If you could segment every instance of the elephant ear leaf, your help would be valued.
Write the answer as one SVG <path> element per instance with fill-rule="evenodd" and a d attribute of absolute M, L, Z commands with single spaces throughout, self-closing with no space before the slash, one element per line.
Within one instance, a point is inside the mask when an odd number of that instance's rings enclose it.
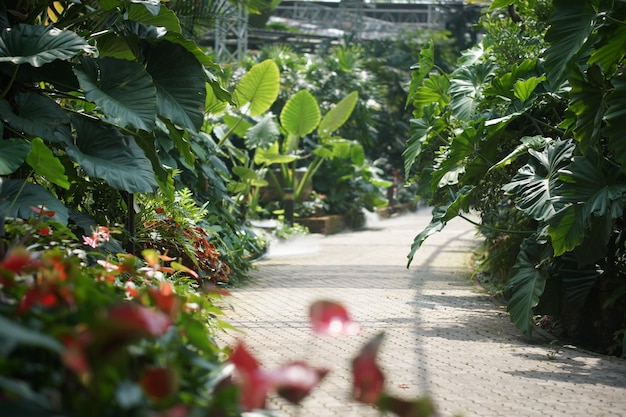
<path fill-rule="evenodd" d="M 85 65 L 85 68 L 78 67 L 74 71 L 85 93 L 87 99 L 97 104 L 103 111 L 107 120 L 119 126 L 124 128 L 129 126 L 146 131 L 151 131 L 154 127 L 157 114 L 156 91 L 151 78 L 142 65 L 131 61 L 112 58 L 93 60 L 98 69 L 94 71 L 92 65 Z"/>
<path fill-rule="evenodd" d="M 204 121 L 204 108 L 206 100 L 205 74 L 202 66 L 195 56 L 181 45 L 162 40 L 154 48 L 146 48 L 144 52 L 146 57 L 146 68 L 151 77 L 156 88 L 157 100 L 157 111 L 159 115 L 167 118 L 174 123 L 196 133 L 200 130 Z"/>
<path fill-rule="evenodd" d="M 8 175 L 12 173 L 20 167 L 26 159 L 30 151 L 31 147 L 26 141 L 19 139 L 10 139 L 8 140 L 0 140 L 0 175 Z"/>
<path fill-rule="evenodd" d="M 28 182 L 24 180 L 9 180 L 0 178 L 0 215 L 8 217 L 27 218 L 34 217 L 38 215 L 32 208 L 35 207 L 45 206 L 46 210 L 54 212 L 53 218 L 66 225 L 68 221 L 68 209 L 48 191 L 39 185 Z"/>
<path fill-rule="evenodd" d="M 104 179 L 111 187 L 131 193 L 152 192 L 157 186 L 154 172 L 148 159 L 132 137 L 122 135 L 119 130 L 111 126 L 79 116 L 73 116 L 72 122 L 77 132 L 76 145 L 71 145 L 66 148 L 68 155 L 76 161 L 85 171 L 91 177 Z"/>
<path fill-rule="evenodd" d="M 353 91 L 345 97 L 330 110 L 326 114 L 319 123 L 318 130 L 320 136 L 327 137 L 341 127 L 348 120 L 356 105 L 358 100 L 358 91 Z"/>
<path fill-rule="evenodd" d="M 299 138 L 303 137 L 312 132 L 319 124 L 321 115 L 318 103 L 314 96 L 306 90 L 302 90 L 290 98 L 282 109 L 280 116 L 281 125 L 289 134 Z"/>
<path fill-rule="evenodd" d="M 14 129 L 46 140 L 52 142 L 67 143 L 71 137 L 70 119 L 66 111 L 61 108 L 57 103 L 50 99 L 35 93 L 19 93 L 15 95 L 15 103 L 18 114 L 15 114 L 10 104 L 6 101 L 0 101 L 0 118 L 5 121 Z"/>
<path fill-rule="evenodd" d="M 275 101 L 278 96 L 280 85 L 280 73 L 276 63 L 272 60 L 268 59 L 253 66 L 244 76 L 238 84 L 235 91 L 235 100 L 238 106 L 242 107 L 249 103 L 250 107 L 249 111 L 251 116 L 257 116 L 262 114 L 268 110 Z"/>
<path fill-rule="evenodd" d="M 60 30 L 51 26 L 19 24 L 12 28 L 4 28 L 0 33 L 0 63 L 7 62 L 17 65 L 28 64 L 34 67 L 39 67 L 56 60 L 64 60 L 74 57 L 83 52 L 90 53 L 94 51 L 93 47 L 88 44 L 86 40 L 71 31 Z"/>

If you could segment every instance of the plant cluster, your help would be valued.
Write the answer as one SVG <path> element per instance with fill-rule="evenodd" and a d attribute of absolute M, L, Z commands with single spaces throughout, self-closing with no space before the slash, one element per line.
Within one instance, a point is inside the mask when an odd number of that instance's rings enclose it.
<path fill-rule="evenodd" d="M 474 211 L 480 215 L 479 228 L 496 247 L 506 245 L 516 257 L 507 256 L 507 251 L 491 251 L 487 254 L 493 267 L 509 271 L 506 287 L 511 320 L 529 337 L 534 327 L 534 314 L 548 314 L 569 319 L 596 348 L 606 349 L 613 334 L 626 326 L 622 297 L 626 292 L 624 269 L 623 209 L 626 202 L 626 169 L 620 120 L 624 106 L 625 6 L 620 2 L 505 0 L 493 2 L 483 23 L 486 33 L 479 45 L 464 52 L 454 72 L 445 73 L 434 67 L 432 47 L 423 49 L 414 76 L 409 100 L 414 107 L 412 136 L 405 152 L 405 169 L 419 181 L 421 194 L 429 196 L 436 205 L 430 225 L 416 237 L 408 261 L 428 236 L 442 229 L 450 219 Z M 602 321 L 608 330 L 585 328 L 587 323 Z M 624 340 L 618 340 L 616 353 L 623 352 Z"/>

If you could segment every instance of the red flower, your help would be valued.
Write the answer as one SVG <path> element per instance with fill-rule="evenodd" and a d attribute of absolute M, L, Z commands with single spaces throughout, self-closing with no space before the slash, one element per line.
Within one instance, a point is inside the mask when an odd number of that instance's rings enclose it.
<path fill-rule="evenodd" d="M 46 236 L 51 234 L 52 233 L 50 228 L 48 227 L 43 227 L 39 229 L 38 233 Z"/>
<path fill-rule="evenodd" d="M 27 265 L 28 266 L 31 262 L 31 254 L 23 247 L 16 247 L 9 250 L 4 259 L 0 262 L 0 266 L 4 269 L 8 270 L 16 274 L 21 274 Z"/>
<path fill-rule="evenodd" d="M 134 331 L 144 335 L 155 336 L 159 336 L 165 333 L 172 324 L 171 318 L 162 312 L 153 310 L 139 305 L 128 303 L 124 303 L 116 306 L 110 309 L 108 315 L 108 320 L 121 328 L 130 331 Z"/>
<path fill-rule="evenodd" d="M 163 282 L 159 284 L 159 289 L 154 288 L 150 288 L 149 291 L 156 305 L 160 310 L 169 315 L 173 316 L 179 311 L 180 307 L 180 299 L 174 292 L 172 286 L 169 282 Z"/>
<path fill-rule="evenodd" d="M 54 217 L 55 213 L 56 212 L 46 209 L 43 205 L 39 207 L 35 206 L 30 206 L 31 210 L 36 213 L 45 216 L 50 217 Z"/>
<path fill-rule="evenodd" d="M 351 320 L 345 308 L 340 304 L 332 301 L 324 300 L 313 302 L 309 309 L 309 318 L 315 332 L 319 334 L 330 335 L 352 335 L 358 333 L 359 329 L 359 325 Z"/>
<path fill-rule="evenodd" d="M 144 391 L 150 397 L 157 400 L 166 398 L 174 394 L 178 388 L 178 375 L 172 368 L 166 367 L 150 367 L 145 370 L 140 380 L 140 384 Z"/>
<path fill-rule="evenodd" d="M 325 376 L 329 371 L 325 369 L 316 369 L 302 362 L 293 362 L 273 371 L 262 370 L 256 360 L 240 342 L 233 352 L 230 359 L 235 366 L 241 378 L 241 394 L 240 401 L 242 406 L 247 410 L 264 408 L 267 395 L 271 390 L 275 390 L 281 397 L 295 404 L 300 403 Z"/>
<path fill-rule="evenodd" d="M 42 286 L 30 288 L 21 298 L 18 308 L 18 314 L 24 313 L 32 308 L 35 304 L 39 304 L 47 308 L 55 307 L 61 303 L 70 306 L 74 304 L 74 300 L 70 290 L 64 287 L 61 287 L 56 284 L 51 283 Z"/>
<path fill-rule="evenodd" d="M 353 359 L 352 365 L 353 375 L 353 396 L 358 401 L 367 404 L 376 405 L 383 392 L 384 382 L 385 378 L 376 361 L 376 357 L 385 333 L 379 333 L 364 346 L 357 357 Z"/>

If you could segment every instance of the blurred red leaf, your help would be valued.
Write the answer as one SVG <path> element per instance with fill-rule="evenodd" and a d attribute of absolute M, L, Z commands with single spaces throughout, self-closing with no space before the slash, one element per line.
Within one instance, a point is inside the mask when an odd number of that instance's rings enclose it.
<path fill-rule="evenodd" d="M 145 370 L 141 378 L 140 383 L 142 388 L 151 398 L 159 400 L 170 397 L 172 395 L 178 390 L 178 375 L 174 369 L 167 367 L 150 367 Z"/>
<path fill-rule="evenodd" d="M 309 395 L 313 388 L 315 388 L 328 373 L 328 369 L 314 368 L 303 362 L 293 362 L 280 368 L 276 371 L 269 373 L 269 377 L 274 387 L 279 395 L 288 401 L 294 404 L 298 404 Z"/>
<path fill-rule="evenodd" d="M 261 370 L 259 364 L 242 343 L 238 343 L 233 351 L 229 360 L 235 365 L 241 379 L 240 390 L 240 402 L 243 408 L 247 410 L 251 410 L 263 408 L 266 402 L 266 398 L 271 385 L 271 382 Z"/>
<path fill-rule="evenodd" d="M 85 331 L 75 336 L 66 336 L 61 339 L 65 347 L 61 355 L 61 358 L 66 367 L 78 374 L 84 374 L 90 371 L 89 361 L 85 350 L 92 340 L 91 334 Z"/>
<path fill-rule="evenodd" d="M 321 300 L 313 303 L 309 309 L 309 318 L 314 331 L 319 334 L 330 335 L 353 335 L 359 332 L 359 325 L 351 320 L 346 309 L 340 304 L 333 301 Z"/>
<path fill-rule="evenodd" d="M 160 311 L 156 311 L 139 305 L 128 303 L 116 305 L 108 311 L 108 320 L 123 329 L 140 332 L 152 336 L 159 336 L 165 333 L 172 324 L 171 318 L 167 315 Z"/>
<path fill-rule="evenodd" d="M 168 282 L 161 282 L 158 289 L 153 287 L 149 289 L 150 294 L 158 308 L 165 313 L 171 316 L 173 316 L 179 311 L 181 303 L 179 298 L 173 291 L 172 285 Z"/>
<path fill-rule="evenodd" d="M 26 248 L 22 247 L 16 247 L 9 250 L 5 257 L 0 263 L 0 267 L 10 271 L 16 274 L 21 274 L 26 267 L 31 263 L 31 254 Z"/>
<path fill-rule="evenodd" d="M 384 337 L 384 333 L 379 333 L 364 346 L 357 357 L 353 359 L 352 365 L 353 375 L 353 396 L 358 401 L 367 404 L 375 405 L 379 399 L 383 392 L 385 378 L 377 363 L 376 358 L 378 351 Z"/>

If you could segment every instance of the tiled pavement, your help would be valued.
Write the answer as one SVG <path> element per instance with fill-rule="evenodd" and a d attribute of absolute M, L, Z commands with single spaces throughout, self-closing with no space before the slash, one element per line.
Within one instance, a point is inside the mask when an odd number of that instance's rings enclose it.
<path fill-rule="evenodd" d="M 430 391 L 444 417 L 458 414 L 469 417 L 531 417 L 540 416 L 603 417 L 626 416 L 626 361 L 597 355 L 573 348 L 556 346 L 540 335 L 528 342 L 511 323 L 505 310 L 468 281 L 470 252 L 476 241 L 471 224 L 458 219 L 450 223 L 442 232 L 430 237 L 417 253 L 410 269 L 406 269 L 406 256 L 413 238 L 430 221 L 429 209 L 422 208 L 416 213 L 374 222 L 365 230 L 329 236 L 312 235 L 282 246 L 276 245 L 267 258 L 259 262 L 248 285 L 232 292 L 233 311 L 227 311 L 227 320 L 245 332 L 243 336 L 227 336 L 223 342 L 232 343 L 235 337 L 241 338 L 265 366 L 271 368 L 292 360 L 302 360 L 332 369 L 331 373 L 299 409 L 273 398 L 268 405 L 286 416 L 317 417 L 366 417 L 380 415 L 374 410 L 350 401 L 350 360 L 369 338 L 381 331 L 387 332 L 379 357 L 387 377 L 387 390 L 407 398 Z M 317 299 L 331 299 L 343 303 L 363 329 L 360 335 L 333 338 L 313 336 L 307 321 L 307 306 Z"/>

